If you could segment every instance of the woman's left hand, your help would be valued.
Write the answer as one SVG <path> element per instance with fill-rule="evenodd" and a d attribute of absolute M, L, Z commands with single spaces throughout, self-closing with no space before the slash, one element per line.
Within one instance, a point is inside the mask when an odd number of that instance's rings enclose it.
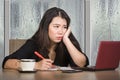
<path fill-rule="evenodd" d="M 71 32 L 70 26 L 66 32 L 63 37 L 63 42 L 66 38 L 67 40 Z"/>

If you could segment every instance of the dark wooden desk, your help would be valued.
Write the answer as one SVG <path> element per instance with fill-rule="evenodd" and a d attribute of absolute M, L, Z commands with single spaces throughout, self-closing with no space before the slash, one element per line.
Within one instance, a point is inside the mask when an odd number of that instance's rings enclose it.
<path fill-rule="evenodd" d="M 119 70 L 113 71 L 104 71 L 90 72 L 86 71 L 75 73 L 63 73 L 59 71 L 38 71 L 35 73 L 19 73 L 18 71 L 14 70 L 0 70 L 0 80 L 120 80 L 120 72 Z"/>

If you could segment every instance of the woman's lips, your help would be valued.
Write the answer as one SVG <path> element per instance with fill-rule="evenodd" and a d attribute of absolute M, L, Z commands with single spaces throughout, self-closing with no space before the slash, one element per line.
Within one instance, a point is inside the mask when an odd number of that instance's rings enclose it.
<path fill-rule="evenodd" d="M 57 37 L 58 40 L 60 40 L 64 37 Z"/>

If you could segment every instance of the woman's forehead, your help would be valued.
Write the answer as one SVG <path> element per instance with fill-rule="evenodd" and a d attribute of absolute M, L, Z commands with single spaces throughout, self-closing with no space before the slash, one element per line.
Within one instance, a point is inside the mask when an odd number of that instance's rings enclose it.
<path fill-rule="evenodd" d="M 67 25 L 67 23 L 66 19 L 59 16 L 55 17 L 54 17 L 51 22 L 51 23 L 56 24 L 58 24 L 63 23 Z"/>

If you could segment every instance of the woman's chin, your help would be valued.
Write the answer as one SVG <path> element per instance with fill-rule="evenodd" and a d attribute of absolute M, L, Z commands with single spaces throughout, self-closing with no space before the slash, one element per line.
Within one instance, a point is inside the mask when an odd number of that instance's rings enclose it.
<path fill-rule="evenodd" d="M 57 43 L 60 43 L 62 41 L 60 40 L 57 40 L 53 42 Z"/>

